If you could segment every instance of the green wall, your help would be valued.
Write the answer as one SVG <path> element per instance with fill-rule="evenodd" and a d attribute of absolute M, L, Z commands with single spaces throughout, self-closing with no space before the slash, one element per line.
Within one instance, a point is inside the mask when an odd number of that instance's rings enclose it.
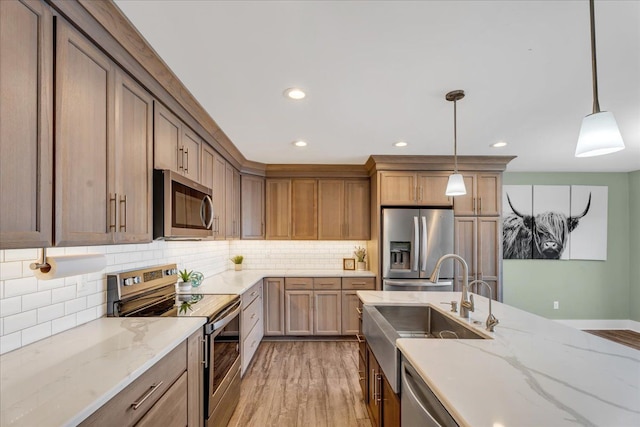
<path fill-rule="evenodd" d="M 630 221 L 630 173 L 504 173 L 503 185 L 589 185 L 608 186 L 608 249 L 606 261 L 503 260 L 503 302 L 548 318 L 563 319 L 630 319 L 630 235 L 629 231 Z M 553 310 L 553 301 L 559 301 L 559 310 Z M 636 285 L 635 290 L 636 302 L 640 291 Z M 635 183 L 638 184 L 638 177 L 634 175 Z M 636 316 L 640 314 L 635 304 Z M 638 259 L 636 250 L 634 259 Z"/>
<path fill-rule="evenodd" d="M 630 261 L 630 296 L 629 300 L 630 306 L 630 319 L 640 322 L 640 170 L 629 174 L 630 229 L 630 243 L 629 247 Z"/>

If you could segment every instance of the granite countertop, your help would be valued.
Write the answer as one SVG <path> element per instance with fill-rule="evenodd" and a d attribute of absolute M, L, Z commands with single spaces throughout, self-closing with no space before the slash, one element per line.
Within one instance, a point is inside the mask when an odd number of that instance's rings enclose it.
<path fill-rule="evenodd" d="M 101 318 L 0 356 L 0 425 L 4 427 L 15 426 L 73 426 L 79 424 L 201 327 L 204 323 L 204 318 Z"/>
<path fill-rule="evenodd" d="M 219 274 L 206 278 L 199 287 L 194 287 L 189 291 L 179 293 L 202 294 L 242 294 L 258 281 L 268 277 L 376 277 L 374 273 L 370 271 L 340 270 L 245 270 L 239 271 L 229 270 Z"/>
<path fill-rule="evenodd" d="M 493 334 L 484 331 L 484 322 L 488 313 L 488 302 L 486 298 L 476 296 L 476 311 L 472 313 L 468 325 L 491 335 L 493 339 L 479 340 L 398 339 L 396 345 L 461 426 L 603 426 L 640 426 L 640 351 L 618 344 L 504 304 L 493 302 L 493 312 L 500 321 Z M 441 311 L 448 311 L 448 307 L 440 303 L 460 299 L 460 292 L 389 292 L 357 291 L 364 304 L 431 304 Z M 473 324 L 473 320 L 482 321 L 482 326 Z"/>

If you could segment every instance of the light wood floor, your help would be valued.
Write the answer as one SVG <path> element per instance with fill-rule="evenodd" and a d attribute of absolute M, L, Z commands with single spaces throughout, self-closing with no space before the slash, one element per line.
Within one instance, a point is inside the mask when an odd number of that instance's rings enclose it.
<path fill-rule="evenodd" d="M 260 346 L 249 369 L 242 381 L 242 390 L 239 404 L 229 423 L 230 427 L 270 426 L 287 427 L 303 426 L 308 427 L 371 427 L 366 407 L 362 401 L 358 375 L 358 352 L 357 343 L 342 341 L 335 342 L 305 341 L 263 341 Z"/>
<path fill-rule="evenodd" d="M 587 332 L 608 339 L 633 348 L 639 350 L 640 350 L 640 333 L 634 331 L 628 330 L 588 330 L 584 332 Z"/>

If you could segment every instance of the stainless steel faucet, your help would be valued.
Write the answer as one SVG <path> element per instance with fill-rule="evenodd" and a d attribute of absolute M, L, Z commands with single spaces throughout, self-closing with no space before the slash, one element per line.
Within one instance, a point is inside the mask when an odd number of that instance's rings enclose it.
<path fill-rule="evenodd" d="M 433 283 L 437 283 L 439 278 L 440 269 L 443 262 L 448 259 L 455 259 L 461 264 L 463 272 L 462 294 L 460 304 L 460 317 L 467 319 L 470 317 L 470 312 L 474 310 L 474 306 L 473 295 L 470 295 L 469 291 L 468 274 L 468 266 L 465 260 L 460 256 L 456 254 L 446 254 L 439 258 L 436 264 L 429 280 Z"/>
<path fill-rule="evenodd" d="M 491 286 L 486 282 L 482 280 L 478 279 L 469 283 L 469 289 L 475 284 L 482 284 L 486 286 L 489 291 L 489 314 L 486 321 L 486 329 L 491 332 L 494 332 L 494 327 L 500 322 L 492 313 L 492 293 Z"/>

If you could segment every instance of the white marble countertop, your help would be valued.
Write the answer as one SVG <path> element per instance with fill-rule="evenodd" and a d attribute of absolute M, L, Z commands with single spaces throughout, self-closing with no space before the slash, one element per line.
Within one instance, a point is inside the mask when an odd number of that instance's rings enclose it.
<path fill-rule="evenodd" d="M 640 426 L 640 351 L 618 344 L 504 304 L 493 302 L 493 312 L 500 322 L 490 340 L 397 339 L 397 346 L 461 426 L 517 427 L 534 426 L 600 426 L 613 427 Z M 448 292 L 387 292 L 357 291 L 364 304 L 428 303 L 445 312 L 449 307 L 440 303 L 460 299 L 460 293 Z M 486 298 L 476 296 L 476 311 L 471 314 L 470 326 L 484 331 L 484 322 L 488 313 L 488 302 Z M 481 326 L 471 324 L 473 320 L 483 321 Z"/>
<path fill-rule="evenodd" d="M 80 423 L 162 358 L 204 324 L 205 318 L 101 318 L 0 356 L 0 425 L 4 427 L 15 426 L 73 426 Z"/>
<path fill-rule="evenodd" d="M 179 293 L 204 294 L 242 294 L 259 280 L 270 277 L 375 277 L 374 273 L 370 271 L 342 270 L 245 270 L 239 271 L 229 270 L 219 274 L 204 279 L 201 285 L 193 288 L 189 291 Z"/>

